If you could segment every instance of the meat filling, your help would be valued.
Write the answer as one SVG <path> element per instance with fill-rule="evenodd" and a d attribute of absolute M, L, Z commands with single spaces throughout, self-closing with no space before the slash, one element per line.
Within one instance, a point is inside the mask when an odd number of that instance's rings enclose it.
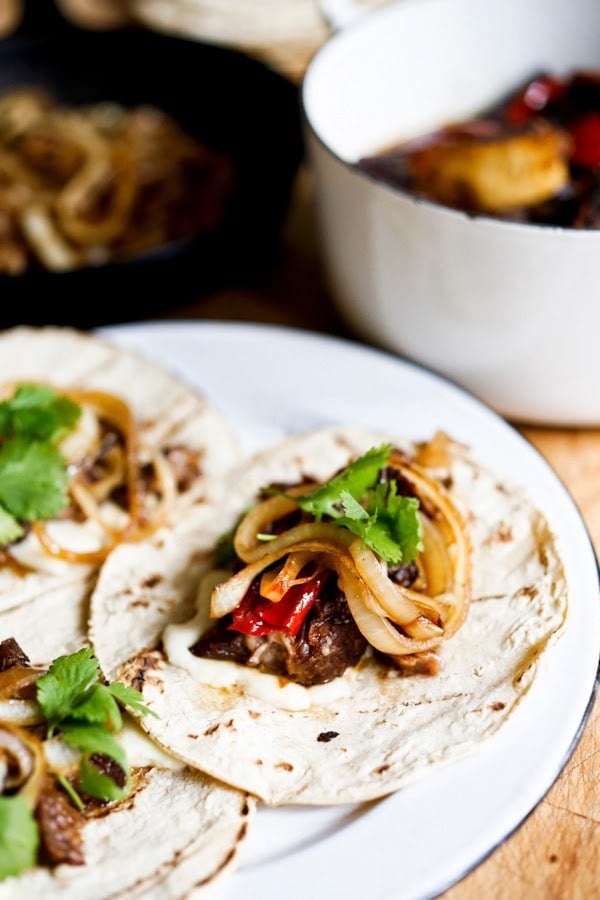
<path fill-rule="evenodd" d="M 296 636 L 277 631 L 263 636 L 246 635 L 228 628 L 231 623 L 230 615 L 221 619 L 189 649 L 195 656 L 236 662 L 256 668 L 265 673 L 285 676 L 290 680 L 306 686 L 325 683 L 341 675 L 348 667 L 356 665 L 365 651 L 367 642 L 356 626 L 345 599 L 337 587 L 334 579 L 330 579 L 321 595 L 315 602 Z"/>
<path fill-rule="evenodd" d="M 63 863 L 74 865 L 84 865 L 83 842 L 81 831 L 84 820 L 82 814 L 72 806 L 65 793 L 57 788 L 52 777 L 47 776 L 45 780 L 36 810 L 36 815 L 40 828 L 41 847 L 40 852 L 41 861 L 49 865 L 56 865 Z"/>
<path fill-rule="evenodd" d="M 6 671 L 17 666 L 26 667 L 30 667 L 30 661 L 28 657 L 14 638 L 11 637 L 4 640 L 0 641 L 0 672 Z"/>

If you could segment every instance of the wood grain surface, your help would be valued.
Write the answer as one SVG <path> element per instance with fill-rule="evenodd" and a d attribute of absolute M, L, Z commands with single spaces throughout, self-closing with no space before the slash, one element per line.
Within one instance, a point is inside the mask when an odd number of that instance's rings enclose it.
<path fill-rule="evenodd" d="M 590 900 L 600 897 L 600 708 L 597 702 L 576 749 L 556 783 L 522 826 L 485 861 L 464 879 L 443 895 L 443 900 Z M 298 179 L 283 237 L 282 254 L 278 264 L 268 278 L 251 288 L 221 290 L 190 305 L 172 310 L 172 317 L 253 321 L 285 325 L 353 338 L 335 312 L 328 293 L 321 263 L 310 172 L 303 170 Z M 600 430 L 576 430 L 523 427 L 521 431 L 545 456 L 571 493 L 585 520 L 596 549 L 600 552 Z"/>

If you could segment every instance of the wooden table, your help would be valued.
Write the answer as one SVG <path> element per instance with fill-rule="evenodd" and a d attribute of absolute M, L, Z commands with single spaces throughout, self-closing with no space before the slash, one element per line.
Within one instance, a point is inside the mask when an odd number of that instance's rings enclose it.
<path fill-rule="evenodd" d="M 577 748 L 557 782 L 519 830 L 474 871 L 444 895 L 445 900 L 511 900 L 543 898 L 550 900 L 585 900 L 600 896 L 600 707 L 597 703 Z M 247 288 L 221 290 L 190 305 L 171 311 L 172 318 L 237 320 L 279 324 L 351 337 L 331 306 L 321 266 L 310 175 L 302 170 L 298 179 L 283 237 L 281 257 L 273 271 L 263 282 Z M 596 548 L 600 551 L 600 429 L 588 430 L 550 429 L 523 427 L 522 432 L 547 458 L 572 494 L 584 516 Z"/>

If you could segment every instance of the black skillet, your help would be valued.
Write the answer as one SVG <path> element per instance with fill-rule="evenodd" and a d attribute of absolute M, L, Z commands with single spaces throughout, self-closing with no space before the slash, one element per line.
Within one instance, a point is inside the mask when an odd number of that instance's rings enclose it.
<path fill-rule="evenodd" d="M 0 327 L 22 324 L 67 324 L 83 327 L 156 316 L 177 305 L 187 303 L 218 287 L 249 282 L 267 272 L 277 255 L 280 227 L 287 207 L 292 182 L 302 154 L 301 128 L 296 87 L 261 63 L 231 49 L 154 33 L 135 27 L 113 32 L 88 32 L 66 23 L 50 0 L 29 0 L 22 26 L 15 35 L 0 42 L 0 91 L 19 85 L 41 85 L 62 102 L 73 104 L 111 100 L 126 105 L 152 103 L 173 116 L 187 132 L 230 156 L 237 172 L 237 189 L 226 220 L 218 228 L 130 260 L 62 273 L 49 273 L 37 265 L 18 277 L 0 276 Z"/>

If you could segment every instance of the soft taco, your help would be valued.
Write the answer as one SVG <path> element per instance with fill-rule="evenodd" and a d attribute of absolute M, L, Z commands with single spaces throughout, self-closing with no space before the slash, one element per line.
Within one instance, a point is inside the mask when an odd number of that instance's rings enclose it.
<path fill-rule="evenodd" d="M 89 580 L 118 542 L 138 540 L 173 521 L 179 506 L 200 500 L 207 477 L 225 470 L 238 455 L 228 427 L 203 396 L 168 371 L 138 355 L 93 334 L 68 329 L 20 327 L 0 333 L 0 610 L 14 607 L 68 583 L 79 583 L 85 593 Z"/>
<path fill-rule="evenodd" d="M 146 717 L 141 724 L 158 742 L 189 763 L 272 804 L 357 802 L 385 795 L 441 764 L 471 751 L 508 719 L 528 690 L 552 639 L 559 633 L 567 612 L 567 587 L 557 545 L 545 519 L 519 487 L 502 481 L 474 459 L 468 449 L 442 435 L 421 444 L 340 427 L 294 438 L 261 454 L 213 484 L 201 518 L 182 520 L 160 548 L 150 542 L 118 548 L 104 568 L 92 599 L 91 636 L 105 675 L 137 687 L 158 718 Z"/>
<path fill-rule="evenodd" d="M 109 897 L 178 898 L 198 894 L 234 867 L 255 806 L 251 797 L 218 783 L 172 758 L 149 740 L 126 711 L 133 705 L 143 713 L 140 696 L 103 681 L 91 648 L 84 648 L 47 663 L 60 648 L 80 646 L 85 639 L 75 621 L 59 615 L 41 625 L 40 619 L 25 616 L 23 609 L 0 614 L 0 863 L 0 898 L 56 897 L 91 900 Z M 21 643 L 6 634 L 17 619 Z"/>

